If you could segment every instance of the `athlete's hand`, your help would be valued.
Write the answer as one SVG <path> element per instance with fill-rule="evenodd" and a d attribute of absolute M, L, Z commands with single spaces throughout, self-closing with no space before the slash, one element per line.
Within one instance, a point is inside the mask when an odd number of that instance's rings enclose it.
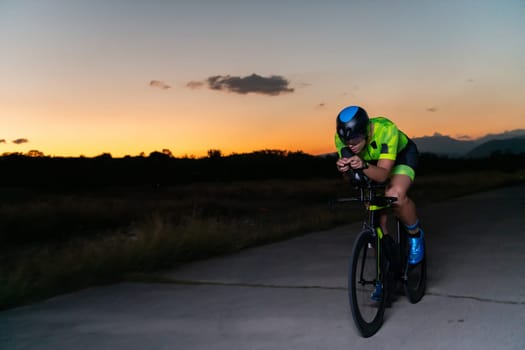
<path fill-rule="evenodd" d="M 363 168 L 365 164 L 363 160 L 359 157 L 359 156 L 355 155 L 349 158 L 342 158 L 338 159 L 336 163 L 337 167 L 338 170 L 343 173 L 347 172 L 350 168 L 355 169 L 361 169 Z"/>
<path fill-rule="evenodd" d="M 348 165 L 353 169 L 361 169 L 363 168 L 365 164 L 364 162 L 359 156 L 355 155 L 348 159 Z"/>
<path fill-rule="evenodd" d="M 337 169 L 342 173 L 346 173 L 350 168 L 349 162 L 350 164 L 350 158 L 346 158 L 345 157 L 338 159 L 336 162 Z"/>

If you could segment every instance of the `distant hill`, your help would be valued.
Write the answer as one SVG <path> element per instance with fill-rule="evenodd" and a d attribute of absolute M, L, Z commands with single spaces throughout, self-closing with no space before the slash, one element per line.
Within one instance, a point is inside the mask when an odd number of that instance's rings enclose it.
<path fill-rule="evenodd" d="M 498 140 L 494 140 L 488 141 L 476 147 L 467 153 L 465 157 L 478 158 L 487 157 L 496 152 L 499 152 L 504 154 L 509 153 L 516 154 L 525 153 L 525 136 L 508 139 Z"/>
<path fill-rule="evenodd" d="M 480 138 L 472 140 L 458 140 L 446 135 L 442 135 L 437 133 L 432 136 L 426 136 L 412 139 L 417 145 L 420 152 L 431 153 L 456 157 L 471 156 L 478 157 L 479 152 L 487 152 L 491 153 L 500 150 L 505 154 L 505 150 L 513 151 L 519 153 L 521 140 L 525 137 L 525 129 L 519 129 L 497 134 L 489 134 Z M 482 146 L 487 143 L 490 143 L 490 146 Z M 511 140 L 512 145 L 505 142 Z M 481 149 L 474 152 L 478 147 L 482 147 Z"/>
<path fill-rule="evenodd" d="M 478 145 L 478 143 L 474 141 L 470 140 L 467 141 L 455 139 L 449 136 L 438 134 L 437 133 L 432 136 L 426 136 L 418 138 L 413 138 L 413 140 L 417 145 L 420 152 L 428 153 L 432 153 L 440 155 L 461 156 L 465 154 Z"/>

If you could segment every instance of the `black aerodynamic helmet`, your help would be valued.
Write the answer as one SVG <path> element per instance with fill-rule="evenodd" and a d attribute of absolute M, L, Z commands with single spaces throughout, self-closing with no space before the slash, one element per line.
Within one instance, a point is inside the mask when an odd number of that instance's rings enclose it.
<path fill-rule="evenodd" d="M 365 137 L 367 133 L 367 130 L 369 122 L 369 118 L 367 112 L 362 108 L 358 106 L 350 106 L 345 108 L 338 114 L 337 118 L 336 129 L 337 133 L 342 140 L 346 142 L 359 137 Z"/>

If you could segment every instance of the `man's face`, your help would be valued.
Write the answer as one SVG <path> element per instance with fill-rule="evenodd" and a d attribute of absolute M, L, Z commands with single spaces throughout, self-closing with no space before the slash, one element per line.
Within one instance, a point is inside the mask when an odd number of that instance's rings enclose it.
<path fill-rule="evenodd" d="M 366 140 L 364 136 L 359 136 L 348 141 L 346 144 L 351 149 L 353 153 L 357 154 L 361 152 L 364 148 L 366 143 Z"/>

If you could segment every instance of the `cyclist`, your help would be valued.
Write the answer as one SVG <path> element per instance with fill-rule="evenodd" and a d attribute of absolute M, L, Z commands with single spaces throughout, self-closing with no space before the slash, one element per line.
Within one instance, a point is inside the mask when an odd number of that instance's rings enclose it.
<path fill-rule="evenodd" d="M 391 121 L 384 117 L 370 118 L 365 110 L 358 106 L 350 106 L 341 110 L 337 117 L 335 143 L 340 157 L 336 163 L 338 170 L 343 173 L 347 172 L 349 168 L 362 170 L 365 175 L 372 180 L 379 182 L 384 182 L 391 178 L 386 190 L 386 196 L 398 197 L 393 207 L 395 216 L 404 224 L 409 235 L 409 264 L 416 264 L 422 261 L 424 255 L 423 232 L 420 226 L 415 204 L 406 194 L 414 180 L 419 155 L 415 143 L 410 139 Z M 373 294 L 381 293 L 380 289 Z"/>

